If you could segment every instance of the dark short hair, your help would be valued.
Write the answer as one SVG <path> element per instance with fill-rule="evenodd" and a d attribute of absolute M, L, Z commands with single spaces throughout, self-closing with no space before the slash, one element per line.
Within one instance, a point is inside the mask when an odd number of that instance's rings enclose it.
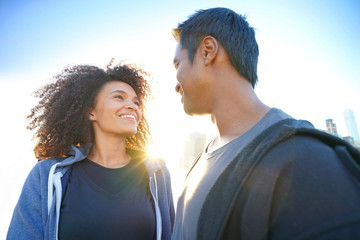
<path fill-rule="evenodd" d="M 34 137 L 37 143 L 34 149 L 35 156 L 40 160 L 49 158 L 66 156 L 72 145 L 79 146 L 89 143 L 93 143 L 94 134 L 91 122 L 88 118 L 91 108 L 94 107 L 96 97 L 98 93 L 107 82 L 116 81 L 120 81 L 129 84 L 134 90 L 139 98 L 140 104 L 140 109 L 143 113 L 143 116 L 139 123 L 137 133 L 133 136 L 126 138 L 126 147 L 138 150 L 144 150 L 151 137 L 146 117 L 144 104 L 150 93 L 150 88 L 145 76 L 149 75 L 135 65 L 123 64 L 112 66 L 110 64 L 105 70 L 95 66 L 85 65 L 78 65 L 66 68 L 59 74 L 54 77 L 54 81 L 49 83 L 35 92 L 35 96 L 40 99 L 36 106 L 32 108 L 30 114 L 26 117 L 29 121 L 27 128 L 31 130 L 35 130 Z"/>
<path fill-rule="evenodd" d="M 253 87 L 254 87 L 257 81 L 257 67 L 259 51 L 255 36 L 254 28 L 250 27 L 245 17 L 227 8 L 213 8 L 205 10 L 199 10 L 182 23 L 178 24 L 177 28 L 173 29 L 173 35 L 178 42 L 188 51 L 189 60 L 192 62 L 196 51 L 200 43 L 204 37 L 211 36 L 218 40 L 227 52 L 231 62 L 240 74 L 249 80 Z"/>

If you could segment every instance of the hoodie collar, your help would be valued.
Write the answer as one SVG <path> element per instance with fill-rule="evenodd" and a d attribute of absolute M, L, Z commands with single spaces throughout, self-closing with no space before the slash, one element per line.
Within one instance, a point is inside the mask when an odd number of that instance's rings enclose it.
<path fill-rule="evenodd" d="M 71 145 L 71 148 L 69 152 L 68 153 L 68 157 L 67 157 L 62 161 L 59 163 L 57 167 L 60 168 L 68 167 L 69 166 L 86 158 L 88 154 L 90 151 L 92 144 L 84 144 L 83 146 L 77 147 L 73 145 Z"/>
<path fill-rule="evenodd" d="M 57 168 L 64 168 L 64 172 L 67 167 L 86 158 L 87 156 L 90 152 L 92 145 L 93 144 L 85 144 L 77 148 L 76 146 L 72 145 L 67 158 L 66 158 L 58 164 Z M 159 158 L 151 158 L 147 156 L 142 152 L 141 152 L 134 150 L 130 150 L 138 154 L 142 155 L 142 159 L 147 169 L 149 176 L 151 176 L 158 171 L 165 167 L 165 163 L 163 159 Z"/>

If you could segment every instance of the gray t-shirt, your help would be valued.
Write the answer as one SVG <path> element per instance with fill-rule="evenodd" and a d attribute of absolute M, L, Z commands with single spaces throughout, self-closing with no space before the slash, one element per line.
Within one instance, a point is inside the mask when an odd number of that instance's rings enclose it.
<path fill-rule="evenodd" d="M 272 108 L 258 123 L 245 133 L 212 152 L 203 152 L 201 157 L 186 179 L 184 188 L 178 200 L 173 235 L 172 239 L 181 240 L 179 239 L 190 240 L 196 239 L 196 235 L 197 225 L 201 209 L 207 195 L 216 178 L 224 169 L 231 160 L 251 141 L 258 135 L 266 129 L 277 122 L 291 117 L 279 109 Z M 219 208 L 222 206 L 214 206 Z"/>

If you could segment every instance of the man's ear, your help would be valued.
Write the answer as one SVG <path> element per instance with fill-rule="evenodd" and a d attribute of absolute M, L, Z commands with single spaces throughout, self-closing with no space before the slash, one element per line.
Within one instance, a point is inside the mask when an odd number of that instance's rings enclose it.
<path fill-rule="evenodd" d="M 207 36 L 203 39 L 202 44 L 202 56 L 204 60 L 205 65 L 207 66 L 212 63 L 215 59 L 218 53 L 219 48 L 219 44 L 217 40 L 213 37 L 211 36 Z"/>

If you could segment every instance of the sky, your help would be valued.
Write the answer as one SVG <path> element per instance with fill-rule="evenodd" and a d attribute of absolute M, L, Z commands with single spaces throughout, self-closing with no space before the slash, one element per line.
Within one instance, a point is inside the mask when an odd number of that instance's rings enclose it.
<path fill-rule="evenodd" d="M 36 100 L 30 95 L 33 91 L 42 86 L 65 67 L 80 64 L 87 64 L 105 67 L 113 57 L 116 62 L 124 61 L 139 64 L 152 75 L 153 101 L 149 107 L 150 125 L 154 137 L 153 153 L 164 158 L 170 167 L 176 167 L 183 150 L 183 141 L 194 131 L 214 134 L 216 132 L 208 116 L 189 117 L 183 111 L 179 95 L 175 93 L 176 73 L 172 63 L 176 43 L 171 34 L 171 30 L 197 10 L 213 7 L 228 7 L 241 14 L 246 15 L 249 22 L 255 29 L 260 52 L 258 68 L 259 81 L 255 90 L 261 100 L 267 105 L 281 109 L 295 118 L 308 120 L 320 129 L 325 129 L 325 119 L 332 118 L 337 125 L 339 133 L 343 136 L 347 135 L 343 114 L 344 110 L 349 108 L 353 111 L 359 128 L 360 122 L 360 2 L 356 0 L 303 0 L 263 1 L 259 0 L 205 1 L 118 1 L 104 0 L 100 1 L 80 0 L 75 1 L 65 0 L 59 1 L 31 0 L 1 0 L 0 5 L 0 107 L 1 111 L 0 126 L 0 149 L 3 155 L 0 167 L 0 187 L 7 198 L 0 199 L 0 239 L 4 238 L 11 215 L 26 176 L 36 161 L 32 153 L 33 142 L 30 133 L 25 130 L 25 117 Z"/>

